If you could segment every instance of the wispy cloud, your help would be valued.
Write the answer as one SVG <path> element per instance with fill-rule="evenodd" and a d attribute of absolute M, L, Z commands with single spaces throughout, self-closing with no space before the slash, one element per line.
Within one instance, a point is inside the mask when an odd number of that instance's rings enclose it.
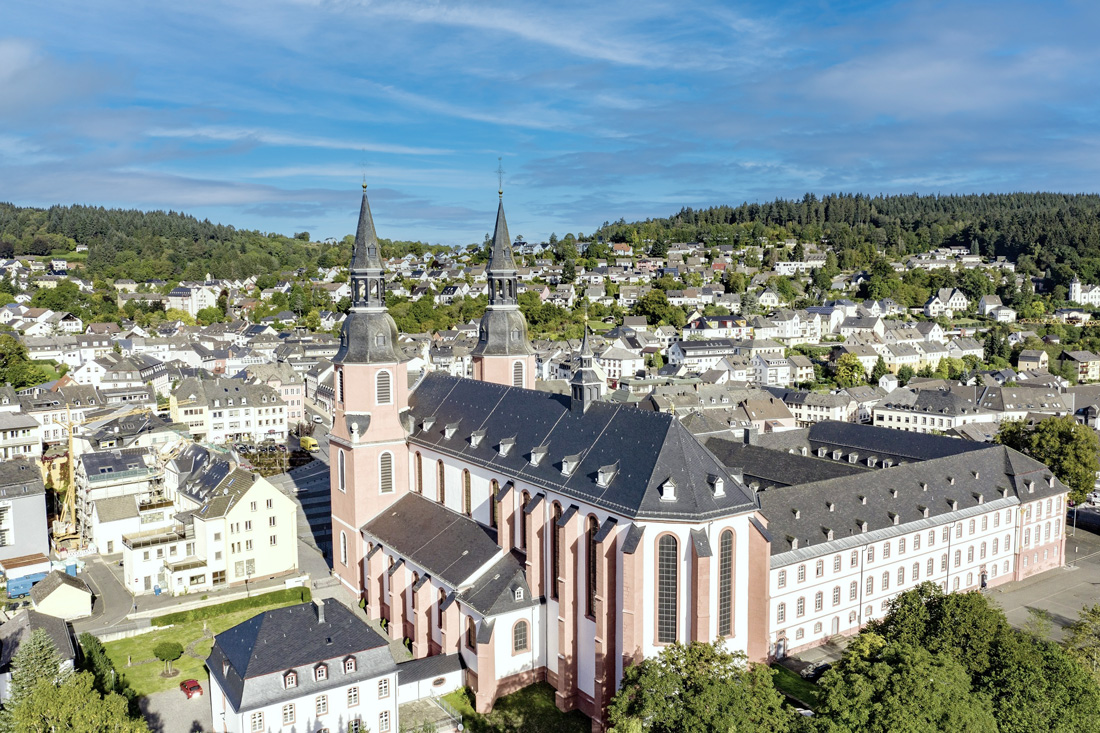
<path fill-rule="evenodd" d="M 418 147 L 390 144 L 385 144 L 302 135 L 252 128 L 209 126 L 199 126 L 184 128 L 153 128 L 146 133 L 149 137 L 231 142 L 239 142 L 282 147 L 321 148 L 335 150 L 359 150 L 400 155 L 444 155 L 453 151 L 442 148 Z"/>

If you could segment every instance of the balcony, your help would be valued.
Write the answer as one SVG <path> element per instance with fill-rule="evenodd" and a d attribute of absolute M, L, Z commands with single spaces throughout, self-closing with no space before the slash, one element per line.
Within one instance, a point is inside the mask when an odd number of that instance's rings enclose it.
<path fill-rule="evenodd" d="M 195 535 L 193 526 L 177 524 L 172 527 L 160 528 L 141 531 L 123 536 L 122 541 L 124 546 L 132 550 L 139 549 L 186 540 L 194 539 Z"/>

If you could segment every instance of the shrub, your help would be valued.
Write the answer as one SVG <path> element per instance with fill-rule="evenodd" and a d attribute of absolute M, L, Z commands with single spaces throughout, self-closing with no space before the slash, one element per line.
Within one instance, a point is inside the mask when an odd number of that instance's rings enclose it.
<path fill-rule="evenodd" d="M 303 603 L 311 601 L 311 590 L 307 587 L 280 589 L 281 590 L 218 604 L 162 615 L 151 619 L 151 625 L 156 626 L 167 626 L 201 620 L 220 616 L 238 611 L 280 603 L 293 602 Z"/>

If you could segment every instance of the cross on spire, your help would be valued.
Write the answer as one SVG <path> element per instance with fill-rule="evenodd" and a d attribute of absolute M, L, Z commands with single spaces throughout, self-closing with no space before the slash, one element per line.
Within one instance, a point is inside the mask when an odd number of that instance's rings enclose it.
<path fill-rule="evenodd" d="M 502 199 L 503 191 L 503 176 L 505 172 L 502 166 L 502 157 L 498 157 L 498 166 L 497 170 L 498 180 L 498 194 Z"/>

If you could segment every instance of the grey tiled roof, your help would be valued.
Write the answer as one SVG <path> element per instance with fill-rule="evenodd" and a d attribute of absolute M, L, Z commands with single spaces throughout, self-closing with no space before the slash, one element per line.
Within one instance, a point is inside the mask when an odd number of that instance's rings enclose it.
<path fill-rule="evenodd" d="M 337 602 L 329 601 L 325 606 L 325 623 L 318 622 L 316 604 L 307 603 L 264 612 L 216 636 L 211 653 L 206 662 L 210 675 L 216 679 L 234 709 L 239 712 L 254 709 L 284 700 L 293 700 L 395 672 L 396 667 L 386 641 L 350 610 Z M 297 686 L 289 689 L 283 688 L 283 673 L 291 670 L 297 671 Z M 328 664 L 327 680 L 314 680 L 313 669 L 319 662 Z M 342 661 L 352 656 L 356 657 L 356 672 L 344 674 Z"/>
<path fill-rule="evenodd" d="M 37 583 L 31 588 L 30 595 L 35 604 L 39 604 L 55 591 L 63 585 L 82 591 L 91 595 L 91 591 L 85 581 L 79 578 L 71 576 L 59 570 L 53 570 L 45 578 Z"/>
<path fill-rule="evenodd" d="M 111 522 L 131 518 L 139 517 L 135 495 L 127 495 L 115 497 L 107 497 L 94 501 L 95 511 L 99 518 L 100 522 Z"/>
<path fill-rule="evenodd" d="M 29 609 L 21 612 L 0 626 L 0 670 L 8 671 L 12 660 L 20 645 L 32 631 L 41 628 L 46 630 L 58 651 L 62 661 L 75 659 L 76 653 L 69 626 L 64 620 Z"/>
<path fill-rule="evenodd" d="M 427 374 L 410 397 L 410 443 L 427 447 L 524 482 L 543 487 L 625 516 L 640 518 L 699 519 L 749 511 L 756 506 L 752 496 L 674 416 L 598 401 L 583 412 L 571 410 L 569 398 L 433 373 Z M 599 468 L 630 456 L 607 487 L 597 483 Z M 710 476 L 725 478 L 725 496 L 714 497 Z M 671 480 L 675 487 L 675 500 L 663 500 L 660 487 Z M 515 438 L 515 447 L 504 455 L 497 448 L 505 438 Z M 579 463 L 566 475 L 563 458 L 578 455 Z M 533 448 L 547 446 L 547 456 L 533 464 Z M 476 430 L 485 430 L 485 436 L 475 447 L 469 437 Z M 448 438 L 447 425 L 458 426 Z"/>
<path fill-rule="evenodd" d="M 761 510 L 768 519 L 772 539 L 772 556 L 828 545 L 827 532 L 831 529 L 837 542 L 856 535 L 932 520 L 1003 500 L 1017 503 L 1016 498 L 1037 499 L 1068 491 L 1044 465 L 1004 446 L 976 444 L 977 450 L 851 476 L 774 489 L 760 493 Z"/>
<path fill-rule="evenodd" d="M 362 528 L 365 534 L 422 568 L 443 582 L 455 588 L 467 585 L 472 575 L 500 553 L 500 548 L 480 524 L 415 493 L 410 493 L 401 498 L 388 509 L 374 518 Z"/>

